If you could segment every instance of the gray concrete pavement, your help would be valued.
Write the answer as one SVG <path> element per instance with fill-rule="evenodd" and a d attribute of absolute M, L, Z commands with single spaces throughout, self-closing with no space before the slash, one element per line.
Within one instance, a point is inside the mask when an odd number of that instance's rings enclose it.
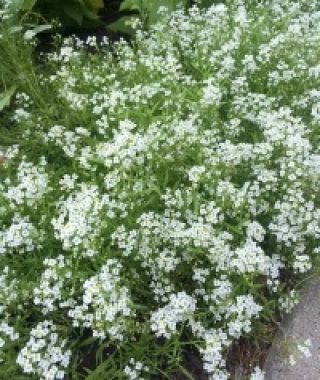
<path fill-rule="evenodd" d="M 266 361 L 264 369 L 266 373 L 265 380 L 320 380 L 320 279 L 311 281 L 306 288 L 301 301 L 289 316 L 284 319 Z M 307 358 L 297 347 L 298 344 L 302 345 L 310 339 L 311 343 L 310 350 L 312 356 Z M 292 366 L 288 363 L 290 355 L 294 355 L 290 358 L 295 358 L 296 364 Z M 307 357 L 309 352 L 306 352 Z"/>

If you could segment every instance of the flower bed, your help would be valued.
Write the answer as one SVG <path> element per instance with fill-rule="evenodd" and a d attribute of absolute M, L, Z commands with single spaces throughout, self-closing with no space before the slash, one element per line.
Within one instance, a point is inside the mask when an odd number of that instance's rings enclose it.
<path fill-rule="evenodd" d="M 188 15 L 178 11 L 155 26 L 149 34 L 138 30 L 136 43 L 119 42 L 111 48 L 107 40 L 98 46 L 93 38 L 87 42 L 99 51 L 94 55 L 78 40 L 68 40 L 58 53 L 49 55 L 46 72 L 41 78 L 38 98 L 20 92 L 11 119 L 23 136 L 20 143 L 10 147 L 0 169 L 0 314 L 1 375 L 15 378 L 56 379 L 151 379 L 155 376 L 173 379 L 180 373 L 190 376 L 183 367 L 183 353 L 188 350 L 200 355 L 209 379 L 227 380 L 226 357 L 231 346 L 239 337 L 258 338 L 266 322 L 280 310 L 289 310 L 296 300 L 291 285 L 312 268 L 319 253 L 320 220 L 319 197 L 320 156 L 319 150 L 320 96 L 320 10 L 315 0 L 297 2 L 275 1 L 248 9 L 243 4 L 217 5 L 203 11 L 191 7 Z M 261 371 L 257 368 L 250 378 L 262 379 Z"/>

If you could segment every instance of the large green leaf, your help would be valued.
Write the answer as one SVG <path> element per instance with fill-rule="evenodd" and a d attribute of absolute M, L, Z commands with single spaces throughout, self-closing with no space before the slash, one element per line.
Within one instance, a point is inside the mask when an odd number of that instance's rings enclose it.
<path fill-rule="evenodd" d="M 12 34 L 21 32 L 23 29 L 24 28 L 20 25 L 18 26 L 14 25 L 16 26 L 9 27 L 8 30 L 9 34 Z"/>
<path fill-rule="evenodd" d="M 91 3 L 88 1 L 79 0 L 79 2 L 83 16 L 88 19 L 92 20 L 96 20 L 98 18 L 97 13 L 99 9 L 100 8 L 93 8 L 93 4 L 89 4 Z M 97 3 L 96 4 L 97 6 Z"/>
<path fill-rule="evenodd" d="M 22 9 L 25 10 L 32 10 L 35 5 L 37 1 L 38 0 L 23 0 L 22 3 Z"/>
<path fill-rule="evenodd" d="M 13 0 L 8 4 L 10 4 L 10 8 L 12 12 L 28 11 L 33 9 L 37 1 L 38 0 Z"/>
<path fill-rule="evenodd" d="M 0 112 L 6 107 L 10 105 L 11 100 L 13 96 L 16 91 L 16 86 L 12 86 L 7 90 L 2 93 L 0 93 Z"/>
<path fill-rule="evenodd" d="M 24 35 L 24 38 L 30 40 L 37 35 L 37 34 L 50 29 L 52 28 L 52 25 L 46 24 L 42 25 L 40 25 L 26 31 Z"/>
<path fill-rule="evenodd" d="M 64 2 L 61 4 L 62 10 L 63 12 L 74 21 L 79 25 L 81 25 L 83 21 L 83 12 L 80 3 L 70 2 Z"/>
<path fill-rule="evenodd" d="M 120 11 L 129 10 L 141 10 L 141 6 L 143 2 L 142 0 L 125 0 L 121 3 L 120 7 Z"/>
<path fill-rule="evenodd" d="M 87 1 L 92 8 L 96 10 L 98 10 L 104 7 L 104 1 L 102 0 L 87 0 Z"/>

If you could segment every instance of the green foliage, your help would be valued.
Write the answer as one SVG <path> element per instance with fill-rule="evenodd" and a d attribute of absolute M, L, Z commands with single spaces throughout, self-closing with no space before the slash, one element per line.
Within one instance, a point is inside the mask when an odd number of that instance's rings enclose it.
<path fill-rule="evenodd" d="M 135 9 L 148 9 L 150 13 L 150 14 L 155 15 L 158 11 L 160 7 L 164 7 L 168 9 L 169 11 L 173 11 L 180 5 L 186 5 L 188 0 L 135 0 L 124 0 L 121 6 L 121 9 L 128 9 L 126 8 Z"/>
<path fill-rule="evenodd" d="M 6 107 L 10 104 L 12 98 L 16 90 L 16 86 L 12 86 L 7 90 L 2 93 L 0 93 L 0 112 Z"/>
<path fill-rule="evenodd" d="M 23 28 L 17 25 L 5 29 L 5 26 L 0 27 L 0 58 L 0 90 L 2 93 L 2 100 L 7 106 L 8 102 L 3 100 L 6 98 L 11 98 L 12 95 L 10 89 L 14 88 L 14 86 L 28 93 L 35 95 L 33 91 L 35 87 L 35 82 L 37 82 L 35 72 L 35 68 L 33 64 L 33 49 L 31 45 L 24 43 L 21 32 Z"/>
<path fill-rule="evenodd" d="M 208 7 L 218 2 L 216 1 L 218 0 L 200 0 L 200 2 L 199 3 L 201 7 Z"/>
<path fill-rule="evenodd" d="M 17 14 L 24 15 L 27 13 L 34 12 L 38 13 L 43 17 L 48 20 L 55 18 L 59 19 L 64 25 L 82 25 L 87 22 L 98 22 L 98 10 L 103 7 L 103 0 L 63 0 L 65 1 L 57 0 L 17 0 L 11 2 L 9 9 L 12 15 Z"/>
<path fill-rule="evenodd" d="M 268 339 L 265 321 L 272 321 L 279 312 L 289 310 L 297 300 L 292 288 L 306 273 L 319 255 L 319 140 L 320 104 L 316 89 L 320 86 L 320 21 L 302 7 L 291 10 L 270 0 L 269 6 L 255 10 L 218 6 L 216 16 L 204 10 L 189 17 L 178 13 L 158 24 L 149 34 L 140 30 L 134 43 L 118 42 L 110 52 L 109 42 L 94 45 L 95 54 L 88 53 L 88 47 L 78 48 L 69 38 L 58 51 L 34 65 L 34 40 L 28 40 L 18 24 L 6 31 L 0 26 L 0 126 L 11 126 L 0 135 L 0 145 L 8 145 L 6 162 L 0 168 L 0 319 L 20 334 L 12 341 L 0 331 L 5 341 L 1 354 L 0 379 L 23 380 L 45 378 L 40 375 L 45 360 L 55 360 L 50 347 L 63 350 L 68 361 L 62 369 L 70 380 L 92 380 L 127 379 L 126 374 L 137 370 L 139 378 L 197 379 L 186 363 L 185 352 L 200 356 L 212 376 L 227 378 L 223 362 L 239 336 L 254 341 Z M 28 373 L 27 358 L 39 349 L 31 338 L 35 332 L 46 333 L 42 326 L 46 319 L 56 327 L 40 354 L 33 359 L 32 374 Z M 129 9 L 141 12 L 153 4 L 156 15 L 159 2 L 126 2 Z M 45 24 L 28 30 L 30 37 L 45 28 Z M 120 308 L 115 315 L 107 314 L 116 306 Z M 123 339 L 117 337 L 117 331 L 123 331 Z"/>
<path fill-rule="evenodd" d="M 11 25 L 15 27 L 22 22 L 26 26 L 34 27 L 34 31 L 30 32 L 30 36 L 46 30 L 47 23 L 57 19 L 60 22 L 63 28 L 72 27 L 89 27 L 108 26 L 111 30 L 129 34 L 133 34 L 132 21 L 140 20 L 146 28 L 158 21 L 160 8 L 167 9 L 167 11 L 162 13 L 172 12 L 180 6 L 187 7 L 189 0 L 102 0 L 15 0 L 5 7 L 11 21 Z M 40 23 L 40 29 L 35 29 L 34 25 L 38 26 Z"/>
<path fill-rule="evenodd" d="M 131 9 L 132 10 L 136 10 L 140 12 L 140 16 L 147 26 L 153 24 L 158 21 L 159 17 L 159 9 L 162 7 L 166 8 L 168 12 L 172 12 L 177 9 L 177 7 L 182 5 L 186 6 L 188 2 L 187 0 L 124 0 L 121 6 L 121 10 Z"/>
<path fill-rule="evenodd" d="M 118 20 L 110 25 L 109 26 L 110 30 L 124 32 L 130 34 L 134 34 L 134 29 L 132 26 L 132 21 L 137 20 L 141 22 L 145 29 L 149 28 L 159 20 L 159 12 L 162 7 L 162 16 L 165 14 L 171 13 L 177 9 L 178 7 L 182 7 L 186 8 L 189 3 L 189 0 L 123 0 L 119 8 L 120 12 L 131 12 L 131 15 L 122 17 Z"/>

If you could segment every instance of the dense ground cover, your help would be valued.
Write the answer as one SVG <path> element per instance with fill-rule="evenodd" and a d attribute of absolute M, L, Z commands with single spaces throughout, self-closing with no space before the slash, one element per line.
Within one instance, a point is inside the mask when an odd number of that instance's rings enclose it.
<path fill-rule="evenodd" d="M 0 166 L 0 314 L 1 377 L 18 379 L 139 379 L 191 377 L 183 366 L 183 354 L 187 351 L 200 356 L 209 379 L 227 380 L 226 358 L 233 343 L 243 336 L 255 340 L 261 337 L 264 325 L 280 311 L 289 309 L 296 302 L 292 285 L 313 267 L 319 253 L 320 214 L 319 205 L 320 155 L 319 151 L 320 11 L 317 1 L 274 1 L 247 8 L 240 1 L 217 5 L 202 11 L 193 6 L 187 13 L 179 11 L 155 25 L 149 33 L 138 31 L 136 41 L 129 44 L 123 41 L 111 46 L 106 39 L 98 45 L 93 37 L 86 44 L 76 39 L 67 40 L 58 52 L 49 54 L 36 71 L 28 60 L 19 59 L 19 50 L 3 32 L 0 44 L 2 54 L 11 64 L 0 63 L 2 78 L 15 76 L 20 88 L 13 106 L 0 116 L 2 124 L 11 128 L 2 132 L 3 143 L 10 143 L 6 162 Z M 250 379 L 262 379 L 261 371 L 256 368 Z M 20 51 L 28 54 L 29 46 Z"/>

